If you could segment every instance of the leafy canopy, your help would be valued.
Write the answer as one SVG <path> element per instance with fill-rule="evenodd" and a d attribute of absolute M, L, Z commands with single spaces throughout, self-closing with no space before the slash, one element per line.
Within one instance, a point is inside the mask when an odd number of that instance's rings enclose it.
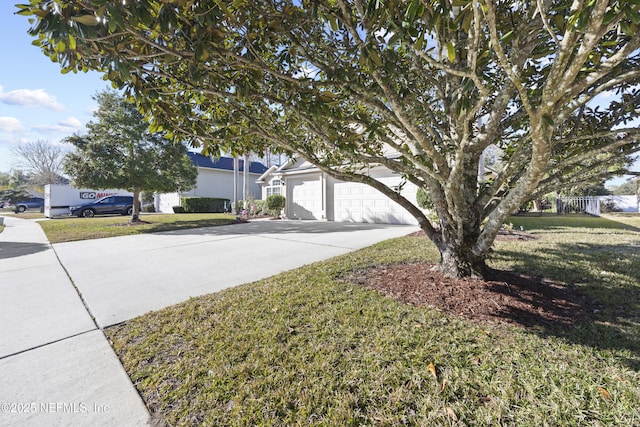
<path fill-rule="evenodd" d="M 167 192 L 190 189 L 196 182 L 197 170 L 186 153 L 186 148 L 180 144 L 175 144 L 158 133 L 149 133 L 148 124 L 134 106 L 114 91 L 105 91 L 94 96 L 100 107 L 94 114 L 96 120 L 87 124 L 88 134 L 71 136 L 65 140 L 74 145 L 77 151 L 66 156 L 64 166 L 65 172 L 71 176 L 77 185 L 100 189 L 111 188 L 120 188 L 134 192 L 147 191 Z"/>

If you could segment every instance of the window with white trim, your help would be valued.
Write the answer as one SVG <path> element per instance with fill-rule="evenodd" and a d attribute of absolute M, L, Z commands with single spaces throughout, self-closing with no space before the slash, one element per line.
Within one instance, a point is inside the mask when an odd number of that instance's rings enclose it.
<path fill-rule="evenodd" d="M 269 186 L 267 187 L 266 188 L 266 195 L 267 197 L 274 194 L 281 194 L 282 190 L 282 187 L 280 186 Z"/>
<path fill-rule="evenodd" d="M 266 189 L 266 197 L 267 197 L 274 194 L 282 194 L 283 181 L 280 179 L 275 179 L 271 180 L 270 185 L 265 187 Z"/>

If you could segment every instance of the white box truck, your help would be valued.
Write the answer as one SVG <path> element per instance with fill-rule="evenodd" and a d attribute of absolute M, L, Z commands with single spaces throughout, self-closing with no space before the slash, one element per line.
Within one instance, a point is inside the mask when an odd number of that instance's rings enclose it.
<path fill-rule="evenodd" d="M 45 185 L 44 204 L 44 216 L 50 218 L 56 216 L 64 216 L 68 215 L 70 206 L 78 205 L 86 203 L 108 196 L 116 195 L 123 196 L 134 196 L 131 192 L 125 190 L 117 189 L 96 190 L 92 189 L 80 189 L 67 185 L 53 184 Z"/>

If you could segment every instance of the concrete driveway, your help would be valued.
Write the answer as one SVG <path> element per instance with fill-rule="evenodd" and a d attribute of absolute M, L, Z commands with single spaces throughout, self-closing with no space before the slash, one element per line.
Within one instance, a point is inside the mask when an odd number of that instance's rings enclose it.
<path fill-rule="evenodd" d="M 383 240 L 404 235 L 416 231 L 418 227 L 380 224 L 339 223 L 314 221 L 254 221 L 245 224 L 148 234 L 55 244 L 54 250 L 99 326 L 103 328 L 194 297 L 263 278 L 307 264 L 349 252 Z"/>

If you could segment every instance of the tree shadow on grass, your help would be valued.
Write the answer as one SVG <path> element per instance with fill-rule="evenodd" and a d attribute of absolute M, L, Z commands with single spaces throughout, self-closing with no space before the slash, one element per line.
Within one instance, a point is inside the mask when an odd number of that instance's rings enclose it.
<path fill-rule="evenodd" d="M 571 342 L 603 349 L 628 350 L 631 356 L 625 361 L 633 370 L 640 370 L 640 245 L 606 245 L 595 243 L 558 244 L 555 248 L 547 248 L 539 255 L 503 249 L 494 254 L 496 259 L 503 258 L 512 265 L 514 270 L 526 274 L 543 276 L 547 280 L 537 279 L 540 285 L 539 294 L 523 292 L 518 294 L 519 298 L 533 299 L 541 302 L 545 297 L 558 317 L 553 321 L 539 320 L 523 325 L 540 334 L 559 336 Z M 541 287 L 558 286 L 552 282 L 568 284 L 560 289 L 565 298 L 548 298 L 548 290 Z M 503 310 L 501 314 L 504 318 L 518 319 L 523 318 L 516 308 Z M 495 287 L 494 292 L 499 293 L 508 291 L 503 287 Z M 518 283 L 509 283 L 512 288 Z"/>

